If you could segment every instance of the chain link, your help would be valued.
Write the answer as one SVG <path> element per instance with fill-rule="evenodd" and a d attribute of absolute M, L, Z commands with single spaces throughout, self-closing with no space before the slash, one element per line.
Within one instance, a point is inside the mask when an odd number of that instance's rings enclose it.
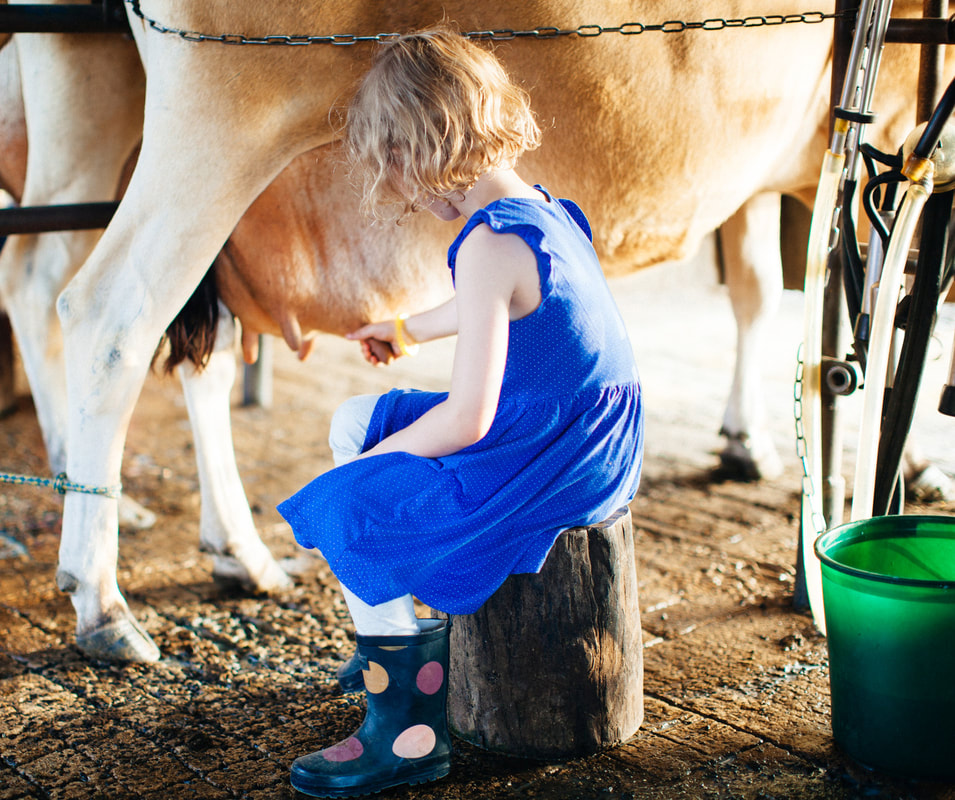
<path fill-rule="evenodd" d="M 604 34 L 637 35 L 650 32 L 669 33 L 680 33 L 693 30 L 714 31 L 735 28 L 752 28 L 796 24 L 818 24 L 830 19 L 851 17 L 853 12 L 826 13 L 816 11 L 797 14 L 754 16 L 733 19 L 713 18 L 700 21 L 671 20 L 656 24 L 630 22 L 608 27 L 592 24 L 586 24 L 567 29 L 551 26 L 542 26 L 527 30 L 502 29 L 469 31 L 462 34 L 466 39 L 503 41 L 521 38 L 552 39 L 564 37 L 593 38 Z M 386 42 L 401 35 L 395 32 L 366 35 L 344 34 L 308 35 L 277 34 L 258 36 L 230 33 L 212 34 L 171 27 L 145 15 L 141 8 L 141 0 L 126 0 L 134 14 L 153 30 L 163 34 L 175 35 L 188 42 L 214 42 L 230 45 L 260 45 L 303 46 L 319 44 L 346 46 L 374 42 Z"/>

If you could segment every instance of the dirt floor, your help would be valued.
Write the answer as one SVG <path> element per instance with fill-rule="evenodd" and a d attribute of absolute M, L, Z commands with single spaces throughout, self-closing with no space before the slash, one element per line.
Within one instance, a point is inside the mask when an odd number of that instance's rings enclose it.
<path fill-rule="evenodd" d="M 764 360 L 773 434 L 785 463 L 785 474 L 773 481 L 737 485 L 714 472 L 722 403 L 730 382 L 734 333 L 725 293 L 704 270 L 684 268 L 615 282 L 642 369 L 648 413 L 646 471 L 633 509 L 645 651 L 645 722 L 633 739 L 604 753 L 563 763 L 541 763 L 493 755 L 457 741 L 451 776 L 436 784 L 382 793 L 382 798 L 529 798 L 625 800 L 636 798 L 955 798 L 955 786 L 891 779 L 851 763 L 833 744 L 830 725 L 827 646 L 806 615 L 791 609 L 798 521 L 799 468 L 792 435 L 792 384 L 801 300 L 788 295 Z M 0 798 L 291 798 L 287 772 L 293 758 L 347 736 L 362 719 L 362 702 L 339 691 L 333 671 L 350 654 L 352 629 L 334 580 L 319 561 L 290 592 L 274 597 L 247 597 L 213 583 L 207 558 L 197 551 L 198 489 L 187 417 L 176 381 L 150 378 L 131 428 L 123 477 L 126 491 L 160 515 L 152 530 L 121 533 L 120 585 L 164 656 L 151 666 L 92 663 L 75 648 L 72 606 L 54 585 L 61 503 L 51 491 L 21 487 L 0 487 Z M 324 440 L 331 412 L 348 395 L 402 385 L 441 388 L 446 380 L 450 345 L 443 343 L 388 370 L 375 370 L 361 363 L 355 345 L 324 338 L 309 364 L 300 365 L 276 343 L 273 408 L 243 407 L 236 401 L 233 418 L 238 461 L 262 536 L 279 557 L 298 555 L 274 505 L 330 464 Z M 22 374 L 19 412 L 0 421 L 0 471 L 48 475 L 41 440 Z M 951 427 L 928 434 L 933 456 L 953 458 Z"/>

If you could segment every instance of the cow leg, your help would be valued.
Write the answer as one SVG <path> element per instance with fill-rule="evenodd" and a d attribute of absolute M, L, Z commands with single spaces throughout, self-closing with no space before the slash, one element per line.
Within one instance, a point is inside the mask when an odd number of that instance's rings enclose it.
<path fill-rule="evenodd" d="M 782 264 L 780 252 L 780 196 L 774 193 L 762 193 L 748 200 L 720 229 L 726 282 L 737 325 L 737 355 L 733 380 L 721 431 L 728 441 L 720 457 L 723 467 L 745 479 L 773 478 L 782 472 L 782 464 L 768 432 L 759 365 L 762 340 L 771 333 L 771 325 L 782 295 Z"/>
<path fill-rule="evenodd" d="M 243 109 L 226 96 L 218 109 L 214 107 L 229 83 L 224 79 L 216 97 L 196 92 L 176 80 L 189 80 L 190 70 L 159 68 L 147 91 L 143 143 L 135 171 L 114 218 L 83 267 L 61 295 L 56 305 L 63 331 L 69 403 L 67 473 L 72 482 L 101 487 L 117 484 L 128 423 L 161 335 L 196 288 L 246 208 L 295 153 L 283 150 L 242 117 Z M 77 641 L 88 654 L 107 659 L 152 660 L 159 657 L 155 644 L 137 625 L 117 585 L 117 503 L 105 496 L 70 491 L 65 500 L 57 583 L 69 592 L 77 615 Z M 163 40 L 170 56 L 199 52 Z M 216 158 L 188 156 L 208 152 L 210 141 L 215 143 Z"/>
<path fill-rule="evenodd" d="M 25 116 L 30 142 L 22 203 L 29 206 L 111 199 L 115 196 L 122 166 L 138 138 L 142 123 L 143 80 L 135 48 L 117 36 L 18 35 L 15 41 L 20 62 Z M 55 299 L 73 273 L 88 256 L 99 237 L 99 232 L 84 231 L 10 237 L 0 257 L 0 290 L 16 336 L 25 371 L 30 385 L 52 472 L 56 475 L 66 467 L 66 394 L 61 334 L 55 313 Z"/>
<path fill-rule="evenodd" d="M 160 224 L 138 224 L 158 211 L 136 184 L 143 162 L 143 156 L 117 214 L 85 265 L 60 296 L 57 306 L 64 334 L 67 391 L 69 396 L 67 474 L 72 482 L 99 488 L 119 483 L 123 448 L 130 418 L 156 346 L 164 330 L 199 281 L 228 232 L 211 225 L 219 234 L 213 240 L 208 231 L 195 231 L 196 221 L 178 218 L 176 211 L 187 204 L 170 201 Z M 137 624 L 119 588 L 116 575 L 118 551 L 118 501 L 101 495 L 72 492 L 66 494 L 56 584 L 70 595 L 77 617 L 77 643 L 89 656 L 110 660 L 152 661 L 159 658 L 158 648 Z M 172 188 L 157 189 L 157 197 L 167 196 Z"/>
<path fill-rule="evenodd" d="M 230 393 L 236 377 L 235 325 L 229 310 L 221 306 L 215 349 L 206 366 L 199 371 L 188 361 L 178 367 L 194 437 L 201 495 L 200 530 L 200 548 L 214 555 L 214 575 L 219 579 L 239 582 L 246 590 L 267 592 L 289 587 L 292 582 L 277 564 L 258 536 L 236 463 L 230 421 Z"/>

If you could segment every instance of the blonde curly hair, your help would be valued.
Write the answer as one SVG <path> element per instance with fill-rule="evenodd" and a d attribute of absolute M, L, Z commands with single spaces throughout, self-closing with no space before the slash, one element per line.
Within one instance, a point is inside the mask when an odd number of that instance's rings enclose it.
<path fill-rule="evenodd" d="M 521 154 L 539 146 L 541 135 L 525 92 L 512 82 L 495 56 L 445 25 L 392 38 L 381 47 L 346 112 L 345 145 L 352 176 L 362 189 L 362 212 L 379 219 L 405 217 L 434 198 L 448 198 L 467 191 L 489 170 L 512 167 Z"/>

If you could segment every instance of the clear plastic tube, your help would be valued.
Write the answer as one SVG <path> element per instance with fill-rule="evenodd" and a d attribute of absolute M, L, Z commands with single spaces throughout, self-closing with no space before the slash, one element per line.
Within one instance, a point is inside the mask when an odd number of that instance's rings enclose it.
<path fill-rule="evenodd" d="M 910 246 L 922 210 L 932 190 L 932 178 L 933 168 L 929 167 L 921 180 L 909 184 L 894 226 L 884 261 L 877 298 L 872 316 L 863 395 L 863 405 L 855 470 L 851 521 L 871 518 L 883 403 L 883 396 L 893 339 L 895 314 Z"/>
<path fill-rule="evenodd" d="M 802 417 L 808 486 L 802 497 L 802 557 L 808 602 L 815 624 L 824 635 L 825 629 L 820 563 L 814 551 L 814 542 L 826 526 L 822 511 L 821 382 L 822 318 L 827 266 L 839 188 L 846 158 L 829 150 L 824 158 L 815 199 L 808 243 L 804 306 Z"/>

